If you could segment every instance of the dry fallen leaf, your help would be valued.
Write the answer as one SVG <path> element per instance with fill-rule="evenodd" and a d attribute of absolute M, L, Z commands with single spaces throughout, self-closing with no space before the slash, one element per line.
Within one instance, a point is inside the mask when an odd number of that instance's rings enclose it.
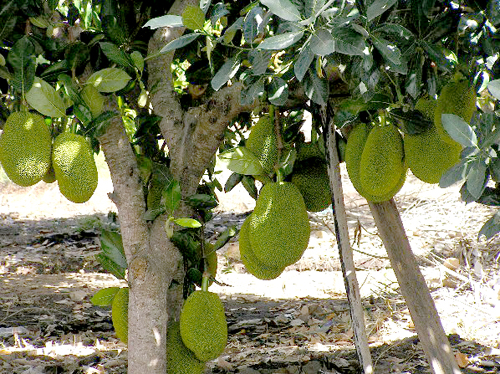
<path fill-rule="evenodd" d="M 468 366 L 470 362 L 467 355 L 464 354 L 460 352 L 458 352 L 455 354 L 455 358 L 457 363 L 460 368 L 464 368 Z"/>

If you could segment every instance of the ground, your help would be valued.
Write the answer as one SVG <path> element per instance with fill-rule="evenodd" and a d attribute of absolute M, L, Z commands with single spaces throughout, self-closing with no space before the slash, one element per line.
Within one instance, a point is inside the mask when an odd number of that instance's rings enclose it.
<path fill-rule="evenodd" d="M 98 237 L 100 230 L 116 226 L 115 207 L 106 195 L 113 190 L 108 173 L 101 167 L 98 189 L 90 201 L 84 204 L 72 204 L 60 195 L 56 184 L 41 183 L 29 188 L 18 187 L 0 178 L 0 373 L 40 374 L 45 373 L 126 373 L 127 349 L 114 336 L 109 309 L 93 306 L 89 299 L 101 288 L 124 284 L 104 272 L 94 256 L 100 251 Z M 224 303 L 229 329 L 229 341 L 226 351 L 218 360 L 208 363 L 206 373 L 282 374 L 345 373 L 360 373 L 352 341 L 352 331 L 332 226 L 331 209 L 310 216 L 313 229 L 309 247 L 302 259 L 273 281 L 260 281 L 248 274 L 239 259 L 237 241 L 231 242 L 218 252 L 219 267 L 217 281 L 210 290 L 219 294 Z M 480 205 L 460 203 L 457 186 L 445 189 L 424 184 L 411 176 L 396 200 L 413 250 L 418 259 L 455 353 L 465 373 L 496 373 L 500 371 L 500 239 L 496 237 L 489 241 L 476 237 L 481 226 L 495 211 Z M 343 177 L 350 232 L 365 311 L 367 329 L 376 373 L 430 373 L 408 312 L 365 201 L 356 194 L 343 171 Z M 240 188 L 229 194 L 219 196 L 221 202 L 215 218 L 208 228 L 208 234 L 214 236 L 229 225 L 240 225 L 253 207 L 253 201 Z"/>

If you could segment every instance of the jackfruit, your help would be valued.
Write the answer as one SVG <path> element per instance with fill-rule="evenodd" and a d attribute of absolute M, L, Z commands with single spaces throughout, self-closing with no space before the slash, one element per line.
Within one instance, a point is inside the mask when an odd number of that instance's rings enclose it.
<path fill-rule="evenodd" d="M 52 163 L 61 193 L 69 200 L 76 203 L 83 203 L 90 199 L 96 189 L 98 181 L 98 175 L 96 166 L 91 147 L 84 137 L 80 135 L 69 133 L 62 133 L 56 137 L 53 148 Z"/>
<path fill-rule="evenodd" d="M 359 176 L 362 187 L 368 194 L 376 196 L 381 196 L 386 194 L 394 188 L 398 183 L 402 174 L 405 170 L 404 159 L 403 140 L 397 128 L 392 125 L 386 125 L 384 126 L 375 126 L 370 132 L 367 139 L 361 156 Z"/>
<path fill-rule="evenodd" d="M 442 114 L 454 114 L 462 118 L 466 122 L 469 124 L 476 109 L 476 93 L 474 87 L 470 86 L 468 81 L 462 81 L 460 82 L 451 82 L 444 86 L 438 99 L 436 109 L 434 115 L 434 121 L 438 134 L 441 136 L 442 140 L 450 144 L 454 144 L 455 142 L 448 134 L 444 128 L 442 122 Z"/>
<path fill-rule="evenodd" d="M 252 128 L 249 136 L 245 144 L 246 148 L 250 150 L 259 160 L 266 174 L 273 173 L 275 164 L 278 162 L 278 156 L 277 139 L 273 123 L 270 117 L 264 114 Z"/>
<path fill-rule="evenodd" d="M 296 162 L 300 162 L 306 160 L 310 158 L 318 158 L 324 161 L 325 157 L 324 153 L 320 150 L 318 143 L 315 143 L 307 142 L 305 143 L 301 143 L 299 147 L 298 148 Z"/>
<path fill-rule="evenodd" d="M 250 247 L 258 261 L 276 269 L 283 268 L 294 263 L 300 259 L 308 244 L 310 233 L 309 219 L 304 201 L 300 192 L 296 186 L 289 182 L 271 182 L 264 185 L 257 199 L 255 208 L 249 219 L 249 231 Z"/>
<path fill-rule="evenodd" d="M 27 112 L 15 112 L 10 114 L 5 123 L 2 136 L 0 138 L 0 162 L 10 180 L 19 185 L 25 187 L 33 185 L 39 182 L 48 172 L 50 167 L 52 142 L 50 132 L 42 116 Z"/>
<path fill-rule="evenodd" d="M 404 141 L 404 146 L 405 158 L 408 165 L 413 174 L 419 179 L 429 184 L 438 183 L 442 176 L 448 169 L 459 161 L 462 148 L 460 144 L 454 141 L 450 143 L 443 141 L 437 130 L 435 125 L 422 133 L 414 135 L 405 134 Z M 432 109 L 435 105 L 436 101 L 420 99 L 416 104 L 415 108 L 423 113 L 426 118 L 434 118 L 434 113 Z"/>
<path fill-rule="evenodd" d="M 402 188 L 406 179 L 407 166 L 403 163 L 403 169 L 399 178 L 399 180 L 393 188 L 385 194 L 379 195 L 368 194 L 363 187 L 360 180 L 360 169 L 361 159 L 366 142 L 370 133 L 370 128 L 366 123 L 361 123 L 354 128 L 349 135 L 347 142 L 345 153 L 345 162 L 349 177 L 353 185 L 360 195 L 369 201 L 378 203 L 389 200 Z"/>
<path fill-rule="evenodd" d="M 331 203 L 332 195 L 331 195 L 327 165 L 320 159 L 313 157 L 314 158 L 309 158 L 297 164 L 291 176 L 291 182 L 298 188 L 301 193 L 308 211 L 313 212 L 317 212 L 325 210 Z"/>
<path fill-rule="evenodd" d="M 182 340 L 180 332 L 180 322 L 169 322 L 167 333 L 167 374 L 203 374 L 205 367 L 205 362 L 198 360 L 193 352 L 186 347 Z"/>
<path fill-rule="evenodd" d="M 129 288 L 120 288 L 114 297 L 112 303 L 112 321 L 114 329 L 117 336 L 123 343 L 127 344 L 128 338 L 128 314 L 129 292 Z"/>
<path fill-rule="evenodd" d="M 210 275 L 214 277 L 217 275 L 218 262 L 216 250 L 215 252 L 211 246 L 209 246 L 208 251 L 209 250 L 208 255 L 207 253 L 206 260 L 207 270 Z"/>
<path fill-rule="evenodd" d="M 239 245 L 240 257 L 247 271 L 259 279 L 266 280 L 276 279 L 283 271 L 284 267 L 279 268 L 267 265 L 256 259 L 251 247 L 249 233 L 249 225 L 251 214 L 245 220 L 240 230 Z"/>
<path fill-rule="evenodd" d="M 227 324 L 224 312 L 224 308 L 217 294 L 206 291 L 194 291 L 186 300 L 182 308 L 180 316 L 180 331 L 182 339 L 186 347 L 192 351 L 200 361 L 209 361 L 218 357 L 224 350 L 227 343 Z"/>

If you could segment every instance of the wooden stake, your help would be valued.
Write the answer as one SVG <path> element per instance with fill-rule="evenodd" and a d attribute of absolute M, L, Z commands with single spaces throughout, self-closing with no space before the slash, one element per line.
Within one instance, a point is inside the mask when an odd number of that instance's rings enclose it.
<path fill-rule="evenodd" d="M 365 322 L 359 287 L 355 273 L 355 269 L 352 250 L 350 244 L 345 206 L 343 196 L 343 192 L 339 162 L 338 152 L 336 144 L 336 134 L 333 124 L 328 126 L 327 141 L 327 145 L 329 164 L 329 171 L 330 187 L 332 191 L 333 213 L 337 243 L 339 252 L 344 281 L 349 305 L 354 335 L 354 341 L 360 363 L 363 368 L 365 374 L 373 374 L 373 367 L 365 327 Z"/>
<path fill-rule="evenodd" d="M 435 305 L 413 254 L 394 200 L 378 203 L 368 202 L 379 232 L 389 257 L 403 296 L 407 304 L 421 343 L 434 374 L 460 374 L 461 372 L 456 362 L 446 335 L 440 321 Z"/>

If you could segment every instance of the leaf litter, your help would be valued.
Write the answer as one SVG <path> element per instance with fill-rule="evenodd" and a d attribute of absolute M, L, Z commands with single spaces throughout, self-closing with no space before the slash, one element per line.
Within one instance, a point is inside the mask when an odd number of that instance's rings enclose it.
<path fill-rule="evenodd" d="M 111 185 L 100 182 L 101 193 L 77 209 L 58 197 L 58 191 L 50 185 L 38 185 L 24 190 L 9 184 L 0 184 L 0 246 L 2 253 L 0 268 L 2 287 L 0 291 L 0 373 L 126 373 L 127 349 L 114 335 L 109 309 L 93 306 L 89 300 L 97 290 L 122 284 L 112 276 L 104 273 L 94 257 L 100 251 L 98 236 L 101 228 L 116 224 L 107 212 L 116 210 L 107 197 Z M 225 305 L 229 331 L 228 345 L 223 355 L 207 365 L 207 373 L 353 373 L 359 370 L 352 339 L 353 335 L 332 228 L 331 212 L 325 211 L 311 216 L 313 230 L 310 245 L 303 258 L 275 281 L 261 282 L 247 274 L 238 257 L 237 241 L 232 240 L 218 252 L 220 285 L 212 285 L 212 290 L 219 293 Z M 496 210 L 476 204 L 465 204 L 459 201 L 457 188 L 442 190 L 411 178 L 396 199 L 413 250 L 418 259 L 459 363 L 465 373 L 492 373 L 500 371 L 500 274 L 499 270 L 500 240 L 495 237 L 489 241 L 477 240 L 478 229 Z M 383 247 L 365 201 L 355 193 L 344 173 L 344 186 L 351 238 L 365 312 L 367 331 L 376 369 L 388 373 L 430 373 L 407 308 L 400 294 Z M 248 206 L 237 200 L 235 206 L 221 198 L 223 203 L 207 230 L 214 236 L 230 225 L 240 226 L 248 212 Z"/>

